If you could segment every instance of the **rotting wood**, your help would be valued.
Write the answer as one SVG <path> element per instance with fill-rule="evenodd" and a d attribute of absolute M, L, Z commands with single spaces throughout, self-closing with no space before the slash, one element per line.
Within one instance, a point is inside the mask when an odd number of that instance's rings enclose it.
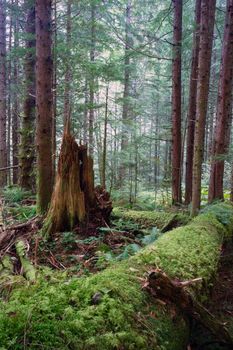
<path fill-rule="evenodd" d="M 19 257 L 23 272 L 23 273 L 27 280 L 34 282 L 36 279 L 36 271 L 34 267 L 27 256 L 27 252 L 29 248 L 27 248 L 27 244 L 26 242 L 22 240 L 18 240 L 15 244 L 17 254 Z"/>
<path fill-rule="evenodd" d="M 88 224 L 94 224 L 101 227 L 105 221 L 108 221 L 112 208 L 112 204 L 109 195 L 105 190 L 98 187 L 94 189 L 94 181 L 93 160 L 88 154 L 86 145 L 78 145 L 74 137 L 70 132 L 69 124 L 67 124 L 64 132 L 59 159 L 57 176 L 55 186 L 52 197 L 51 205 L 44 224 L 43 231 L 45 236 L 58 232 L 68 231 L 78 227 L 88 235 Z"/>
<path fill-rule="evenodd" d="M 178 280 L 173 280 L 168 277 L 165 273 L 158 269 L 149 272 L 148 281 L 145 286 L 149 290 L 151 294 L 158 298 L 174 303 L 183 313 L 186 317 L 194 319 L 199 322 L 203 324 L 206 328 L 210 330 L 213 335 L 218 339 L 225 342 L 226 344 L 233 345 L 233 337 L 228 331 L 224 324 L 218 321 L 202 304 L 198 302 L 192 294 L 186 287 L 192 284 L 197 283 L 200 279 L 182 282 Z"/>

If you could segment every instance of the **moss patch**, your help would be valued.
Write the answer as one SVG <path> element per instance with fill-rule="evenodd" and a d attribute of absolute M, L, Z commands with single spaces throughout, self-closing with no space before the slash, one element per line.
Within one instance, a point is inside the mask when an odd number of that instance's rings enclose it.
<path fill-rule="evenodd" d="M 178 225 L 182 225 L 186 224 L 189 220 L 188 216 L 186 214 L 178 213 L 174 213 L 162 211 L 144 211 L 128 210 L 121 208 L 115 208 L 113 209 L 113 213 L 112 215 L 117 218 L 120 218 L 126 220 L 130 220 L 139 224 L 142 228 L 157 227 L 161 229 L 174 219 L 176 219 Z"/>
<path fill-rule="evenodd" d="M 144 249 L 133 257 L 124 262 L 118 263 L 99 273 L 86 278 L 68 278 L 65 274 L 52 273 L 41 277 L 35 285 L 29 285 L 14 290 L 9 300 L 0 303 L 0 339 L 1 349 L 24 349 L 25 345 L 31 349 L 75 349 L 79 350 L 92 349 L 102 350 L 117 349 L 144 349 L 179 350 L 184 349 L 188 338 L 188 327 L 175 307 L 171 305 L 160 305 L 145 292 L 141 288 L 142 280 L 149 269 L 158 266 L 170 275 L 185 279 L 197 277 L 204 277 L 204 286 L 209 283 L 215 273 L 219 257 L 221 243 L 224 237 L 232 231 L 232 224 L 233 211 L 232 207 L 219 205 L 194 219 L 188 226 L 176 229 L 164 235 L 154 244 Z M 216 214 L 220 209 L 228 220 L 228 224 L 224 224 Z"/>

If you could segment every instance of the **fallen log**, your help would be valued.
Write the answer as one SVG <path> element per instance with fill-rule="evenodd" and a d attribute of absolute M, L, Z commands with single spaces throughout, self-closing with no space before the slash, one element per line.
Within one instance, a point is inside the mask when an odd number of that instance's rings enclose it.
<path fill-rule="evenodd" d="M 182 286 L 188 287 L 197 301 L 201 303 L 201 296 L 207 297 L 211 283 L 217 270 L 223 239 L 232 236 L 233 220 L 233 207 L 225 204 L 219 204 L 208 208 L 207 212 L 198 216 L 187 226 L 175 229 L 161 236 L 157 241 L 127 260 L 110 266 L 100 273 L 86 277 L 76 278 L 70 278 L 62 273 L 56 273 L 37 280 L 35 285 L 18 288 L 12 292 L 8 302 L 0 304 L 0 343 L 3 348 L 15 348 L 22 349 L 26 346 L 33 349 L 37 343 L 40 347 L 61 349 L 89 350 L 93 349 L 100 350 L 133 349 L 152 350 L 186 350 L 189 343 L 190 324 L 189 319 L 175 301 L 160 297 L 156 298 L 148 293 L 143 287 L 147 283 L 148 271 L 154 270 L 158 268 L 166 273 L 173 282 L 186 281 Z M 190 285 L 189 281 L 201 278 L 201 282 Z M 25 330 L 28 326 L 30 314 L 30 330 L 25 338 Z"/>
<path fill-rule="evenodd" d="M 19 257 L 21 263 L 22 269 L 22 273 L 26 278 L 28 280 L 32 282 L 34 282 L 36 279 L 36 271 L 30 260 L 27 256 L 27 246 L 24 240 L 18 240 L 15 244 L 17 254 Z"/>
<path fill-rule="evenodd" d="M 201 323 L 214 335 L 216 339 L 227 344 L 233 348 L 233 337 L 227 329 L 223 323 L 222 323 L 202 305 L 186 287 L 192 284 L 198 280 L 194 280 L 188 281 L 186 283 L 175 280 L 170 279 L 165 273 L 158 269 L 157 269 L 150 272 L 148 278 L 148 284 L 147 289 L 157 298 L 161 298 L 167 301 L 174 303 L 181 311 L 187 318 L 194 319 Z"/>

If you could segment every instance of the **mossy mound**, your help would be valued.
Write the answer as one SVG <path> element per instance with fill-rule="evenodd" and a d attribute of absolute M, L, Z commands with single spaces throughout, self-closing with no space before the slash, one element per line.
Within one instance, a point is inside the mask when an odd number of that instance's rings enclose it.
<path fill-rule="evenodd" d="M 176 213 L 161 211 L 145 211 L 127 210 L 123 208 L 118 207 L 113 209 L 113 214 L 112 212 L 113 217 L 132 221 L 137 223 L 143 228 L 158 227 L 156 228 L 162 229 L 167 226 L 174 221 L 175 226 L 180 226 L 188 223 L 189 219 L 187 214 L 180 213 Z"/>
<path fill-rule="evenodd" d="M 22 349 L 26 348 L 35 349 L 72 349 L 83 350 L 96 349 L 100 350 L 119 349 L 142 349 L 184 350 L 188 339 L 189 328 L 175 306 L 168 304 L 162 305 L 145 292 L 142 288 L 143 280 L 148 270 L 156 266 L 160 267 L 171 276 L 186 279 L 198 277 L 203 277 L 202 294 L 205 295 L 206 287 L 210 282 L 215 274 L 220 254 L 220 249 L 223 238 L 232 232 L 233 216 L 233 208 L 224 204 L 215 206 L 195 219 L 187 226 L 176 229 L 162 236 L 156 243 L 149 246 L 128 260 L 114 265 L 99 273 L 85 278 L 68 278 L 65 274 L 49 273 L 40 277 L 36 284 L 31 284 L 14 290 L 8 300 L 0 303 L 0 349 Z M 222 216 L 217 215 L 221 210 Z"/>

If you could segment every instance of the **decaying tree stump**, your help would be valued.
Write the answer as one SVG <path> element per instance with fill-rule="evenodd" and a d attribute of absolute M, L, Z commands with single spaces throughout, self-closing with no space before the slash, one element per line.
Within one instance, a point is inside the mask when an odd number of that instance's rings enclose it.
<path fill-rule="evenodd" d="M 216 338 L 222 341 L 227 344 L 233 345 L 233 337 L 228 331 L 224 324 L 218 321 L 202 304 L 198 302 L 190 292 L 185 287 L 196 282 L 201 279 L 182 282 L 175 280 L 170 279 L 165 273 L 158 269 L 157 270 L 151 271 L 148 278 L 148 282 L 146 286 L 149 291 L 155 296 L 173 303 L 179 308 L 186 317 L 194 319 L 201 323 L 214 334 Z"/>
<path fill-rule="evenodd" d="M 94 180 L 93 161 L 87 152 L 87 146 L 83 145 L 78 145 L 67 126 L 64 133 L 59 157 L 57 175 L 51 202 L 50 208 L 48 212 L 44 227 L 44 233 L 47 235 L 56 232 L 60 232 L 72 230 L 78 225 L 84 228 L 90 223 L 94 221 L 97 226 L 102 226 L 105 221 L 108 221 L 112 208 L 112 204 L 108 194 L 104 189 L 94 188 Z"/>

